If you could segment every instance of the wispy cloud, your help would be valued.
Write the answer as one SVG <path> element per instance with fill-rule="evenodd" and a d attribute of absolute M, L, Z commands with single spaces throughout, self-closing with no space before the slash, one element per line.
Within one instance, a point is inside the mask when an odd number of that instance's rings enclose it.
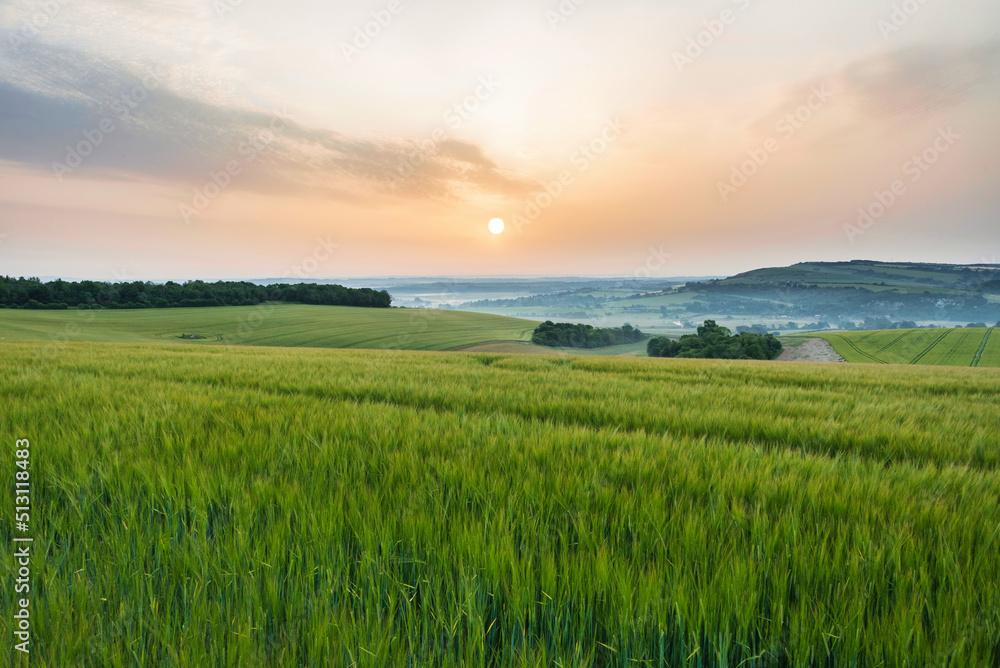
<path fill-rule="evenodd" d="M 64 164 L 69 151 L 107 120 L 115 127 L 80 165 L 79 172 L 118 178 L 131 175 L 197 185 L 210 171 L 219 169 L 233 159 L 252 163 L 234 187 L 258 190 L 311 190 L 346 198 L 393 194 L 404 197 L 461 198 L 476 193 L 514 197 L 531 187 L 524 180 L 501 169 L 477 145 L 452 138 L 435 144 L 402 137 L 359 137 L 297 123 L 285 109 L 242 109 L 189 98 L 174 90 L 172 77 L 167 70 L 137 70 L 94 55 L 30 42 L 0 63 L 0 158 L 48 170 L 56 163 Z M 272 131 L 276 117 L 281 119 L 279 131 Z"/>

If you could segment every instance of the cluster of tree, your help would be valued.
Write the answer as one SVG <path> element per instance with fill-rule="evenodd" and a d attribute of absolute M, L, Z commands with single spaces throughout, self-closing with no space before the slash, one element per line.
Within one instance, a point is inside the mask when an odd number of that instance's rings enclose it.
<path fill-rule="evenodd" d="M 783 326 L 784 329 L 791 330 L 796 330 L 800 329 L 807 330 L 819 330 L 830 329 L 830 323 L 823 321 L 803 324 L 801 325 L 793 321 L 789 321 Z M 775 329 L 782 329 L 781 325 L 775 327 Z M 751 330 L 754 333 L 762 333 L 762 332 Z"/>
<path fill-rule="evenodd" d="M 867 330 L 919 329 L 923 328 L 914 321 L 910 320 L 894 321 L 887 318 L 874 318 L 870 317 L 859 323 L 848 320 L 842 321 L 838 323 L 839 329 L 856 331 Z M 968 326 L 986 327 L 986 325 L 982 323 L 973 323 Z M 928 325 L 927 328 L 933 328 L 933 325 Z"/>
<path fill-rule="evenodd" d="M 898 329 L 914 329 L 918 328 L 917 323 L 911 320 L 894 321 L 888 318 L 880 317 L 868 317 L 863 321 L 858 329 L 869 330 Z"/>
<path fill-rule="evenodd" d="M 272 301 L 310 304 L 373 307 L 390 307 L 391 299 L 390 293 L 366 288 L 347 288 L 339 285 L 311 283 L 262 285 L 246 282 L 215 282 L 191 281 L 180 284 L 172 281 L 161 284 L 146 282 L 111 283 L 90 281 L 70 282 L 59 280 L 44 283 L 37 278 L 22 278 L 0 277 L 0 307 L 13 308 L 64 309 L 73 306 L 80 308 L 151 308 L 255 305 Z"/>
<path fill-rule="evenodd" d="M 552 347 L 597 348 L 608 346 L 639 342 L 648 337 L 639 330 L 626 323 L 622 328 L 596 328 L 590 325 L 581 324 L 557 323 L 546 321 L 535 329 L 532 338 L 532 343 Z"/>
<path fill-rule="evenodd" d="M 700 358 L 718 359 L 746 359 L 769 360 L 775 359 L 782 352 L 782 344 L 772 334 L 756 334 L 748 332 L 733 335 L 729 329 L 718 325 L 714 320 L 707 320 L 698 329 L 696 334 L 686 335 L 675 341 L 665 337 L 652 338 L 647 345 L 647 353 L 652 357 Z"/>

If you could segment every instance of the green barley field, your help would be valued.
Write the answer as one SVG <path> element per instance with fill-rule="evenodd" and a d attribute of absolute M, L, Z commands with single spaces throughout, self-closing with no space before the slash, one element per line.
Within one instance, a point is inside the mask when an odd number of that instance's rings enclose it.
<path fill-rule="evenodd" d="M 870 366 L 250 347 L 9 342 L 0 343 L 0 430 L 13 462 L 15 438 L 31 440 L 33 666 L 308 666 L 409 667 L 858 666 L 999 666 L 1000 657 L 1000 370 L 980 368 Z M 1 575 L 12 583 L 12 502 L 3 503 Z M 12 665 L 23 665 L 11 648 L 13 593 L 0 598 L 0 627 Z M 14 466 L 4 466 L 3 489 L 13 490 Z"/>
<path fill-rule="evenodd" d="M 383 309 L 287 304 L 264 304 L 250 307 L 183 308 L 123 310 L 67 310 L 63 311 L 8 309 L 0 310 L 0 338 L 6 341 L 25 340 L 45 340 L 87 342 L 171 343 L 202 346 L 241 345 L 289 347 L 441 350 L 498 341 L 529 341 L 537 322 L 503 316 L 443 310 L 406 309 Z M 181 339 L 185 335 L 201 337 L 194 339 Z"/>
<path fill-rule="evenodd" d="M 832 344 L 836 351 L 849 362 L 865 363 L 988 367 L 1000 367 L 1000 334 L 996 333 L 994 328 L 956 328 L 843 332 L 814 334 L 809 336 L 823 338 Z"/>

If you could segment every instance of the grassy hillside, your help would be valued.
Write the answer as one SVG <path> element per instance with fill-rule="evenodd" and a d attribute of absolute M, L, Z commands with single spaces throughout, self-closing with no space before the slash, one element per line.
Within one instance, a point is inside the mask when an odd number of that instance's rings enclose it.
<path fill-rule="evenodd" d="M 691 313 L 726 314 L 718 319 L 729 324 L 751 320 L 767 324 L 770 329 L 784 331 L 788 320 L 799 324 L 820 323 L 864 323 L 863 329 L 888 329 L 895 322 L 947 324 L 978 322 L 993 323 L 1000 319 L 1000 307 L 997 303 L 1000 286 L 1000 265 L 946 265 L 856 261 L 831 263 L 802 263 L 788 267 L 759 269 L 726 279 L 689 285 L 682 290 L 695 300 L 684 308 Z M 684 315 L 675 308 L 671 314 Z"/>
<path fill-rule="evenodd" d="M 248 307 L 83 311 L 0 310 L 0 336 L 6 341 L 29 340 L 52 340 L 85 342 L 172 343 L 203 346 L 245 345 L 293 347 L 401 349 L 441 350 L 493 341 L 529 340 L 537 322 L 494 315 L 417 309 L 384 309 L 279 304 Z M 182 335 L 205 337 L 197 339 L 181 339 Z"/>
<path fill-rule="evenodd" d="M 1000 658 L 1000 415 L 995 408 L 1000 372 L 990 369 L 899 367 L 890 376 L 871 366 L 261 348 L 5 343 L 0 358 L 0 433 L 13 454 L 14 438 L 31 439 L 34 642 L 31 663 L 54 666 L 352 665 L 360 667 L 413 666 L 990 666 Z M 2 522 L 0 575 L 12 582 L 12 523 Z M 12 596 L 0 597 L 0 636 L 11 638 Z M 12 490 L 15 467 L 3 466 L 0 486 Z"/>
<path fill-rule="evenodd" d="M 995 328 L 957 328 L 953 329 L 923 329 L 824 333 L 812 335 L 829 341 L 836 351 L 849 362 L 868 363 L 990 367 L 1000 367 L 1000 335 L 996 335 Z"/>
<path fill-rule="evenodd" d="M 829 287 L 861 286 L 873 289 L 885 289 L 891 287 L 904 287 L 958 292 L 968 290 L 975 290 L 993 280 L 1000 278 L 1000 265 L 987 264 L 979 265 L 960 265 L 913 263 L 891 263 L 871 261 L 855 261 L 851 262 L 806 262 L 786 267 L 763 268 L 737 275 L 718 282 L 725 284 L 768 285 L 779 282 L 816 284 Z"/>

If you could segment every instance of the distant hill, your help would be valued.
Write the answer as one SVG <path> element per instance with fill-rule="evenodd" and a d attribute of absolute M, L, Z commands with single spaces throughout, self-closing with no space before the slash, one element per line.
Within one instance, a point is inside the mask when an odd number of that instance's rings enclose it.
<path fill-rule="evenodd" d="M 702 314 L 731 314 L 734 318 L 756 316 L 763 318 L 820 321 L 850 328 L 883 329 L 898 321 L 942 322 L 983 321 L 991 324 L 1000 318 L 1000 264 L 959 265 L 868 261 L 856 260 L 848 262 L 806 262 L 787 267 L 765 268 L 738 274 L 729 278 L 689 284 L 679 290 L 690 298 L 685 310 L 693 317 Z"/>
<path fill-rule="evenodd" d="M 962 265 L 911 263 L 889 263 L 873 261 L 857 260 L 848 262 L 803 262 L 788 267 L 764 268 L 735 275 L 729 278 L 707 282 L 717 285 L 751 285 L 764 286 L 806 284 L 813 284 L 823 287 L 851 286 L 870 289 L 887 286 L 902 288 L 948 289 L 975 292 L 980 291 L 993 281 L 1000 281 L 1000 265 L 992 264 Z M 1000 283 L 989 286 L 1000 294 Z"/>

